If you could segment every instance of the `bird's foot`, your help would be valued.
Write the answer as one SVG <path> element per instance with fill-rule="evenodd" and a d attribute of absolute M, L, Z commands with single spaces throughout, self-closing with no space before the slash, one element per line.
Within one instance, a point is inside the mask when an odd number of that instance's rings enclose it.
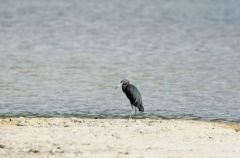
<path fill-rule="evenodd" d="M 132 115 L 130 115 L 130 118 L 129 116 L 128 120 L 129 122 L 132 118 Z"/>

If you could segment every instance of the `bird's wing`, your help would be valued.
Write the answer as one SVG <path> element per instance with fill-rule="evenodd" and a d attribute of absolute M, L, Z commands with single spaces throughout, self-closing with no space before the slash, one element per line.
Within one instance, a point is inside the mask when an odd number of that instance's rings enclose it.
<path fill-rule="evenodd" d="M 128 87 L 127 92 L 126 90 L 126 94 L 131 103 L 132 104 L 136 106 L 141 105 L 142 105 L 142 100 L 141 95 L 137 88 L 133 85 L 130 84 Z"/>

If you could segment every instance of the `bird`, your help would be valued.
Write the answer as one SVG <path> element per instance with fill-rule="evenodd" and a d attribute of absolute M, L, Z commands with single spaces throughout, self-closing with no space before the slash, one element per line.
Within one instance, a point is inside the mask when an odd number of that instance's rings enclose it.
<path fill-rule="evenodd" d="M 128 120 L 130 120 L 133 114 L 133 108 L 135 108 L 135 120 L 136 118 L 136 109 L 137 107 L 139 111 L 144 112 L 144 110 L 141 94 L 138 89 L 137 89 L 135 85 L 131 84 L 130 84 L 129 80 L 125 79 L 121 80 L 120 84 L 116 86 L 116 89 L 120 87 L 122 87 L 122 91 L 126 94 L 126 96 L 129 100 L 131 105 L 132 111 L 130 116 Z"/>

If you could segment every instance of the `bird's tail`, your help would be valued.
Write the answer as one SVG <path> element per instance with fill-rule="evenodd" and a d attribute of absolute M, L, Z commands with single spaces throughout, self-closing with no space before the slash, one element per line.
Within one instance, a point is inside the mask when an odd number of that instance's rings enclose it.
<path fill-rule="evenodd" d="M 139 111 L 144 112 L 144 108 L 141 104 L 140 106 L 138 106 Z"/>

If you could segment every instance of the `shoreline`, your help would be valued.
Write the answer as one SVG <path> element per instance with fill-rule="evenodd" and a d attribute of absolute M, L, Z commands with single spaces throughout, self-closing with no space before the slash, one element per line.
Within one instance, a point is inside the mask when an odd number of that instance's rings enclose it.
<path fill-rule="evenodd" d="M 2 115 L 4 114 L 0 115 L 0 119 L 15 118 L 58 118 L 72 118 L 91 119 L 128 119 L 129 117 L 129 115 L 119 115 L 97 114 L 90 115 L 88 114 L 58 114 L 54 115 L 50 114 L 43 115 L 45 114 L 26 114 L 8 115 Z M 158 115 L 152 115 L 143 113 L 145 114 L 143 115 L 137 115 L 137 119 L 149 119 L 168 120 L 192 120 L 208 122 L 222 122 L 227 123 L 240 124 L 240 120 L 229 120 L 226 118 L 214 118 L 204 117 L 189 115 L 178 115 L 174 116 L 168 115 L 170 116 Z"/>
<path fill-rule="evenodd" d="M 0 117 L 0 127 L 3 125 L 7 125 L 26 126 L 36 126 L 37 124 L 41 126 L 44 122 L 46 123 L 50 123 L 49 126 L 58 120 L 59 123 L 59 121 L 63 123 L 70 122 L 74 122 L 78 120 L 120 120 L 124 120 L 127 122 L 128 119 L 124 118 L 103 118 L 75 117 L 66 117 L 62 116 L 56 117 L 33 117 L 35 116 L 27 117 L 14 117 L 8 116 L 10 117 Z M 161 118 L 137 118 L 136 120 L 150 120 L 154 121 L 158 120 L 163 121 L 172 121 L 170 120 L 177 121 L 184 121 L 201 122 L 210 123 L 221 126 L 221 127 L 225 128 L 229 128 L 235 130 L 236 132 L 240 131 L 240 122 L 233 122 L 218 120 L 204 120 L 180 119 L 170 118 L 165 119 Z M 130 121 L 134 121 L 134 117 L 133 119 Z"/>
<path fill-rule="evenodd" d="M 42 118 L 10 117 L 8 118 L 0 118 L 0 157 L 65 157 L 153 157 L 168 157 L 177 158 L 204 157 L 208 158 L 221 157 L 227 157 L 234 158 L 240 156 L 240 124 L 192 120 L 170 119 L 171 120 L 159 119 L 140 119 L 127 121 L 127 119 L 92 119 L 71 117 L 71 118 L 56 117 L 48 118 Z"/>

